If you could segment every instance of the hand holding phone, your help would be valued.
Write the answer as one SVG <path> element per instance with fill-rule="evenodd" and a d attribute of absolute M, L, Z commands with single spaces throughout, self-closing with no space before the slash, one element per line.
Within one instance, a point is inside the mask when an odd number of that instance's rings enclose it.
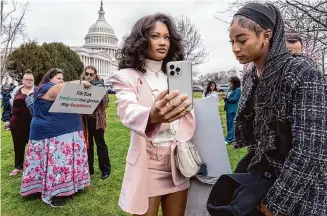
<path fill-rule="evenodd" d="M 169 94 L 167 89 L 158 95 L 150 112 L 149 121 L 150 124 L 155 123 L 169 123 L 181 118 L 182 117 L 189 113 L 188 107 L 192 104 L 192 102 L 188 100 L 188 96 L 186 95 L 180 95 L 179 91 L 174 91 L 170 93 Z"/>

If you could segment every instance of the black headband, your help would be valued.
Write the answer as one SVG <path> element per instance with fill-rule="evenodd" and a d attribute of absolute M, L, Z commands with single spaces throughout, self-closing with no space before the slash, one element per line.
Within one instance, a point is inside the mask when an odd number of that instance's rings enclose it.
<path fill-rule="evenodd" d="M 256 3 L 248 3 L 240 9 L 239 10 L 234 16 L 239 15 L 246 17 L 252 20 L 258 24 L 266 30 L 268 29 L 273 30 L 276 22 L 276 16 L 275 12 L 268 7 L 262 4 Z"/>

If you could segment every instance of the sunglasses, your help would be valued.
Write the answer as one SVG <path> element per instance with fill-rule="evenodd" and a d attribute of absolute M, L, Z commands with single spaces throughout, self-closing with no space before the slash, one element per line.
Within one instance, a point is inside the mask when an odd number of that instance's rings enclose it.
<path fill-rule="evenodd" d="M 94 77 L 94 75 L 96 74 L 92 73 L 85 72 L 85 74 L 84 72 L 85 76 L 89 76 Z"/>

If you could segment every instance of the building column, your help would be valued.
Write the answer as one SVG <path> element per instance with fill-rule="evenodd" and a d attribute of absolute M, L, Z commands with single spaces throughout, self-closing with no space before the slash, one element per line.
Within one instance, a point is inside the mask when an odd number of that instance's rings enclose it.
<path fill-rule="evenodd" d="M 109 60 L 108 65 L 108 72 L 110 76 L 111 74 L 111 62 Z"/>
<path fill-rule="evenodd" d="M 101 62 L 102 64 L 101 59 L 99 59 L 99 71 L 98 69 L 99 73 L 100 75 L 102 73 Z"/>
<path fill-rule="evenodd" d="M 101 62 L 100 66 L 101 70 L 100 71 L 102 75 L 103 72 L 103 61 L 104 60 L 100 59 L 100 64 Z"/>
<path fill-rule="evenodd" d="M 106 61 L 106 74 L 108 74 L 108 61 Z"/>

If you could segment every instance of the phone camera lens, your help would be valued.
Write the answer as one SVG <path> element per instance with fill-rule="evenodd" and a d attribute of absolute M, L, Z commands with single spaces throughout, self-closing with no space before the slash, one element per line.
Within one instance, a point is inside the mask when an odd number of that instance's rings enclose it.
<path fill-rule="evenodd" d="M 174 69 L 174 65 L 170 65 L 170 69 Z"/>
<path fill-rule="evenodd" d="M 175 75 L 175 72 L 174 71 L 170 71 L 170 75 L 173 76 Z"/>
<path fill-rule="evenodd" d="M 178 66 L 176 69 L 176 72 L 180 72 L 180 68 Z"/>

